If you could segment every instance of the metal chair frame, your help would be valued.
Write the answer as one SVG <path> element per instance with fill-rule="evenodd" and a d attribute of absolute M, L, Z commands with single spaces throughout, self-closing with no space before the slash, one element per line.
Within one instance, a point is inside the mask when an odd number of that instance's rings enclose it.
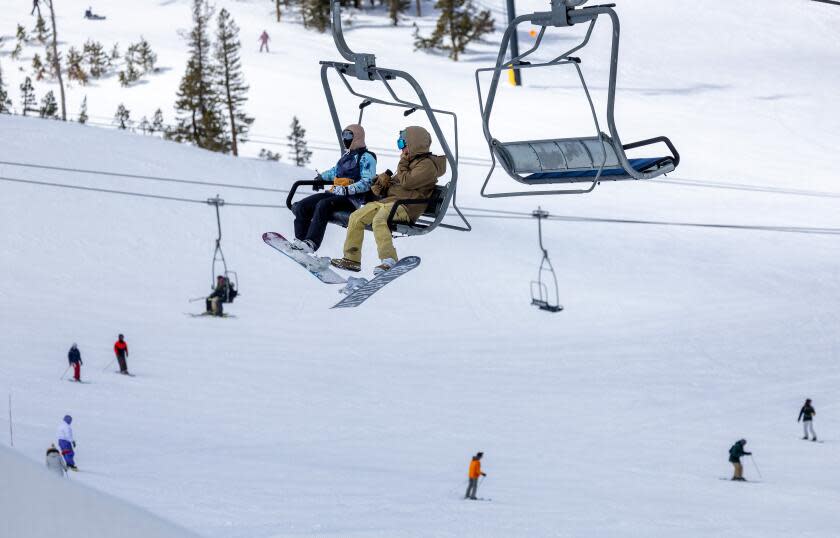
<path fill-rule="evenodd" d="M 495 66 L 477 69 L 475 75 L 484 135 L 490 151 L 492 164 L 481 190 L 481 195 L 488 198 L 541 195 L 570 194 L 581 194 L 591 192 L 601 180 L 642 179 L 651 179 L 674 170 L 679 163 L 679 153 L 667 137 L 662 136 L 623 145 L 615 123 L 615 104 L 620 28 L 619 19 L 611 4 L 578 8 L 583 3 L 578 0 L 551 0 L 551 11 L 520 15 L 510 22 L 503 35 Z M 502 71 L 508 69 L 529 69 L 554 66 L 569 65 L 574 67 L 586 96 L 596 129 L 596 138 L 601 142 L 604 157 L 593 178 L 576 178 L 566 181 L 547 181 L 563 183 L 585 182 L 590 183 L 587 188 L 487 193 L 486 189 L 497 164 L 497 147 L 504 145 L 491 134 L 489 124 Z M 593 101 L 580 65 L 581 58 L 570 56 L 585 47 L 589 42 L 598 18 L 601 14 L 608 16 L 612 24 L 612 37 L 606 118 L 609 135 L 602 132 Z M 550 61 L 532 64 L 524 60 L 539 48 L 548 27 L 567 27 L 588 22 L 587 32 L 581 42 Z M 660 143 L 666 144 L 672 154 L 670 160 L 655 170 L 639 172 L 629 162 L 625 150 Z M 505 57 L 512 37 L 521 23 L 529 23 L 541 27 L 535 42 L 530 49 L 506 61 Z M 625 174 L 620 176 L 602 176 L 606 161 L 607 145 L 611 145 Z M 510 168 L 504 159 L 499 159 L 502 166 L 514 180 L 533 186 L 527 179 Z M 480 75 L 489 71 L 493 73 L 486 99 L 481 87 Z M 570 141 L 581 139 L 564 139 Z"/>

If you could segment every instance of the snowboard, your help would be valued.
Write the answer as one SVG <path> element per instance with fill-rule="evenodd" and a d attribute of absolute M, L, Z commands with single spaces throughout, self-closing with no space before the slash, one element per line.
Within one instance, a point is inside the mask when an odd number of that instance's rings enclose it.
<path fill-rule="evenodd" d="M 289 241 L 280 234 L 275 232 L 265 232 L 262 237 L 265 243 L 287 256 L 314 276 L 323 282 L 329 284 L 344 284 L 346 280 L 330 268 L 329 259 L 322 259 L 291 248 Z"/>
<path fill-rule="evenodd" d="M 421 259 L 416 256 L 409 256 L 402 259 L 395 265 L 391 269 L 380 274 L 368 282 L 358 286 L 332 308 L 350 308 L 359 306 L 380 289 L 401 276 L 419 266 Z"/>

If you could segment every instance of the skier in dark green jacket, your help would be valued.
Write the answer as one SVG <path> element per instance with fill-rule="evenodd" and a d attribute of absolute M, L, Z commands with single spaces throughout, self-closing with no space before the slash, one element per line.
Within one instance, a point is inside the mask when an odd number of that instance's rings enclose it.
<path fill-rule="evenodd" d="M 731 480 L 736 481 L 745 481 L 742 475 L 743 473 L 743 468 L 740 459 L 743 456 L 751 455 L 751 452 L 744 451 L 744 445 L 748 442 L 744 439 L 739 439 L 729 450 L 729 461 L 734 465 L 734 474 Z"/>

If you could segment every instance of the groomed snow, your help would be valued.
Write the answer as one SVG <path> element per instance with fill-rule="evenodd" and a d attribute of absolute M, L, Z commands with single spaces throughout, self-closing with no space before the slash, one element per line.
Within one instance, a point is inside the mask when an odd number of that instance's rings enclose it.
<path fill-rule="evenodd" d="M 620 112 L 625 141 L 661 134 L 671 135 L 685 159 L 676 177 L 744 185 L 762 190 L 686 186 L 668 181 L 603 184 L 590 196 L 485 202 L 476 195 L 487 168 L 463 166 L 459 199 L 463 207 L 529 211 L 539 204 L 558 215 L 686 223 L 779 226 L 783 232 L 570 221 L 547 223 L 544 236 L 559 275 L 565 312 L 548 316 L 528 305 L 528 284 L 539 262 L 535 221 L 474 218 L 470 234 L 439 230 L 430 236 L 397 241 L 399 253 L 421 255 L 424 264 L 354 311 L 330 311 L 340 296 L 261 243 L 262 231 L 291 231 L 291 214 L 285 209 L 222 208 L 227 263 L 240 274 L 242 296 L 229 309 L 235 319 L 193 319 L 183 314 L 202 308 L 186 300 L 207 293 L 216 223 L 211 207 L 1 182 L 0 257 L 2 261 L 0 379 L 13 397 L 16 449 L 39 464 L 62 415 L 73 414 L 81 472 L 72 479 L 128 501 L 207 537 L 354 536 L 833 536 L 840 525 L 837 460 L 840 257 L 838 198 L 831 158 L 838 129 L 838 105 L 829 97 L 838 85 L 838 9 L 806 2 L 667 3 L 639 0 L 620 4 L 623 26 Z M 122 171 L 283 189 L 314 171 L 217 155 L 147 137 L 70 124 L 1 116 L 0 160 Z M 284 137 L 292 112 L 300 115 L 315 140 L 332 137 L 317 77 L 317 59 L 337 58 L 328 37 L 269 22 L 269 2 L 219 2 L 232 10 L 246 37 L 266 25 L 280 54 L 245 57 L 258 131 Z M 74 103 L 87 91 L 91 110 L 110 116 L 120 101 L 135 109 L 167 107 L 184 65 L 184 48 L 174 29 L 188 27 L 188 1 L 127 6 L 104 0 L 93 8 L 110 18 L 95 30 L 98 39 L 127 41 L 128 29 L 148 37 L 170 71 L 126 91 L 112 80 L 70 95 Z M 409 30 L 359 26 L 347 39 L 380 55 L 380 66 L 402 65 L 428 86 L 430 99 L 460 113 L 463 154 L 484 158 L 471 70 L 490 61 L 491 47 L 479 46 L 462 64 L 411 52 Z M 283 205 L 285 194 L 117 179 L 0 165 L 0 176 L 200 199 L 218 194 L 231 201 Z M 547 76 L 519 96 L 533 108 L 517 117 L 500 109 L 499 126 L 524 139 L 540 127 L 537 119 L 572 95 L 572 86 Z M 730 484 L 726 450 L 739 437 L 746 437 L 764 478 L 760 484 Z M 479 492 L 493 502 L 462 502 L 469 455 L 483 449 L 488 477 Z M 813 397 L 822 444 L 802 442 L 795 418 L 804 397 Z M 134 379 L 104 371 L 118 332 L 126 333 Z M 58 381 L 72 342 L 80 344 L 88 386 Z M 402 116 L 368 126 L 372 145 L 390 148 Z M 94 29 L 67 14 L 64 41 L 81 43 Z M 330 228 L 322 252 L 339 256 L 344 233 Z M 363 262 L 368 273 L 376 255 L 368 236 Z M 327 167 L 335 152 L 319 152 L 313 167 Z M 4 13 L 29 11 L 3 0 Z M 596 79 L 605 72 L 595 64 L 585 66 Z M 393 167 L 394 158 L 385 153 L 379 167 Z M 505 86 L 500 104 L 518 95 Z M 746 477 L 757 478 L 756 468 L 746 460 Z M 0 518 L 19 517 L 1 504 Z M 67 1 L 69 13 L 87 6 Z"/>
<path fill-rule="evenodd" d="M 3 537 L 45 538 L 59 536 L 94 538 L 110 538 L 116 535 L 126 538 L 190 538 L 196 535 L 124 502 L 85 486 L 71 479 L 63 479 L 5 446 L 0 446 L 0 466 L 3 470 L 3 486 L 0 490 L 0 503 L 3 515 L 0 526 Z"/>

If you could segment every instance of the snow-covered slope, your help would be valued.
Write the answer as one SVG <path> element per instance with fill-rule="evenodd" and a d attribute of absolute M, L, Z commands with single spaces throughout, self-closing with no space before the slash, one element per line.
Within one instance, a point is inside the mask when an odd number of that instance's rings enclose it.
<path fill-rule="evenodd" d="M 3 474 L 3 486 L 0 490 L 0 504 L 3 516 L 0 520 L 0 530 L 4 537 L 50 538 L 57 536 L 66 536 L 92 538 L 104 538 L 116 535 L 126 538 L 188 538 L 196 535 L 128 504 L 73 481 L 62 479 L 4 446 L 0 446 L 0 468 Z"/>
<path fill-rule="evenodd" d="M 13 394 L 16 447 L 38 462 L 63 414 L 72 413 L 79 444 L 80 481 L 139 505 L 208 537 L 305 536 L 831 536 L 838 524 L 837 409 L 840 256 L 838 198 L 829 155 L 837 128 L 837 104 L 825 98 L 837 83 L 836 34 L 828 30 L 840 12 L 794 2 L 738 2 L 717 16 L 693 2 L 637 1 L 620 6 L 624 24 L 621 112 L 626 138 L 670 134 L 683 152 L 685 176 L 758 186 L 764 190 L 694 187 L 664 182 L 603 185 L 590 196 L 487 203 L 476 196 L 485 169 L 464 167 L 459 201 L 472 209 L 531 209 L 538 203 L 559 215 L 659 221 L 671 226 L 570 220 L 546 224 L 546 242 L 558 269 L 565 312 L 551 317 L 528 305 L 528 284 L 539 260 L 534 221 L 474 218 L 472 233 L 437 231 L 428 237 L 398 240 L 399 253 L 421 255 L 423 265 L 352 312 L 329 311 L 338 296 L 260 242 L 261 231 L 292 229 L 286 209 L 223 207 L 224 254 L 243 282 L 232 320 L 192 319 L 183 314 L 201 307 L 186 301 L 207 292 L 216 220 L 210 206 L 0 182 L 1 327 L 0 378 Z M 2 116 L 0 160 L 130 172 L 282 189 L 313 171 L 216 155 L 150 138 L 80 126 Z M 315 138 L 331 139 L 317 79 L 317 59 L 337 57 L 329 40 L 284 23 L 273 31 L 274 45 L 288 54 L 246 58 L 259 127 L 283 136 L 291 113 L 299 114 Z M 408 31 L 358 26 L 347 38 L 379 53 L 381 66 L 404 62 L 442 106 L 454 107 L 463 119 L 463 154 L 483 156 L 470 69 L 488 60 L 489 46 L 459 65 L 410 51 Z M 170 98 L 184 59 L 174 27 L 188 27 L 187 2 L 141 3 L 138 8 L 102 1 L 109 33 L 140 27 L 173 71 L 122 93 L 108 80 L 89 103 L 137 99 L 129 108 Z M 0 176 L 199 199 L 221 194 L 227 201 L 283 205 L 285 194 L 92 176 L 0 165 Z M 725 451 L 738 437 L 747 437 L 765 481 L 741 486 L 717 480 L 730 472 Z M 479 491 L 492 503 L 461 503 L 469 454 L 483 449 L 488 477 Z M 799 441 L 795 413 L 805 397 L 814 397 L 822 445 Z M 117 332 L 127 334 L 135 379 L 104 372 Z M 89 386 L 59 381 L 67 349 L 74 340 L 81 347 Z M 268 3 L 225 2 L 251 34 L 264 24 Z M 572 90 L 525 87 L 524 101 L 549 107 Z M 516 136 L 528 136 L 538 115 L 504 116 L 499 119 Z M 391 147 L 400 118 L 370 130 L 374 145 Z M 679 226 L 684 223 L 778 226 L 782 231 Z M 339 255 L 343 231 L 329 230 L 324 255 Z M 86 39 L 67 19 L 68 42 Z M 370 236 L 365 247 L 366 269 L 375 261 Z M 315 165 L 323 169 L 335 153 L 321 153 Z"/>

